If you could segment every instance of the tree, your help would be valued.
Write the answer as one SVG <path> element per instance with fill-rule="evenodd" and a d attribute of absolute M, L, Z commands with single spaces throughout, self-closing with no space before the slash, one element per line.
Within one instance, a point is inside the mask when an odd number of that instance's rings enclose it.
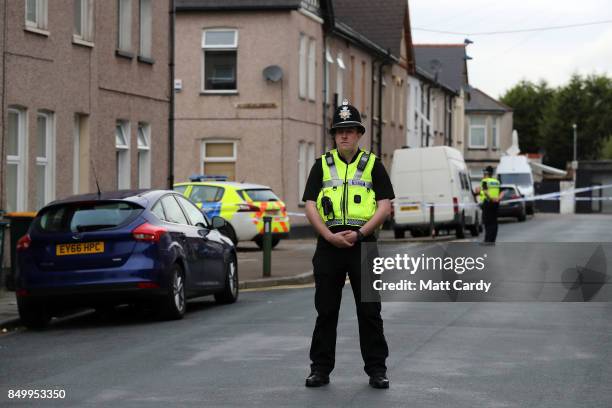
<path fill-rule="evenodd" d="M 612 79 L 605 76 L 591 76 L 584 78 L 578 75 L 573 75 L 568 85 L 558 90 L 544 111 L 539 130 L 542 138 L 542 144 L 546 151 L 545 162 L 556 167 L 565 168 L 566 162 L 573 160 L 573 123 L 577 124 L 578 133 L 577 154 L 579 160 L 592 160 L 601 158 L 603 146 L 612 133 Z"/>
<path fill-rule="evenodd" d="M 520 148 L 522 152 L 537 153 L 542 146 L 541 141 L 540 128 L 544 111 L 549 104 L 555 94 L 555 90 L 549 87 L 546 81 L 541 81 L 537 84 L 524 80 L 509 90 L 501 97 L 501 101 L 513 109 L 513 127 L 518 131 Z"/>

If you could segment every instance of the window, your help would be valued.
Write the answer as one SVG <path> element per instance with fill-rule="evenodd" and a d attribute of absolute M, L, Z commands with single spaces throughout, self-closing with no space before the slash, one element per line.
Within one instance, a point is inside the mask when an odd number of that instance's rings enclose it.
<path fill-rule="evenodd" d="M 55 195 L 54 180 L 54 127 L 53 114 L 46 112 L 39 112 L 37 116 L 36 164 L 36 208 L 39 209 L 49 202 L 53 200 Z"/>
<path fill-rule="evenodd" d="M 140 45 L 139 56 L 146 58 L 151 58 L 152 36 L 152 0 L 140 0 Z"/>
<path fill-rule="evenodd" d="M 403 87 L 404 83 L 400 80 L 398 87 L 398 122 L 400 126 L 403 126 L 404 122 L 404 102 L 407 96 L 405 92 Z"/>
<path fill-rule="evenodd" d="M 44 30 L 47 28 L 48 2 L 48 0 L 26 0 L 26 27 L 34 28 Z"/>
<path fill-rule="evenodd" d="M 9 108 L 7 126 L 8 133 L 7 144 L 7 164 L 5 178 L 7 197 L 7 212 L 26 210 L 26 195 L 27 189 L 26 164 L 25 160 L 26 154 L 27 138 L 26 127 L 26 111 L 14 108 Z"/>
<path fill-rule="evenodd" d="M 238 34 L 236 30 L 225 29 L 205 30 L 202 38 L 203 58 L 203 91 L 222 92 L 235 92 L 237 89 L 237 40 Z"/>
<path fill-rule="evenodd" d="M 130 181 L 130 126 L 128 121 L 117 121 L 116 126 L 116 161 L 117 189 L 129 189 L 131 184 Z"/>
<path fill-rule="evenodd" d="M 230 180 L 235 180 L 236 145 L 236 143 L 231 141 L 206 141 L 202 143 L 202 149 L 201 154 L 202 160 L 201 173 L 212 176 L 213 175 L 219 175 L 226 176 Z"/>
<path fill-rule="evenodd" d="M 137 142 L 138 152 L 138 188 L 151 188 L 151 156 L 150 125 L 146 123 L 139 123 L 138 128 Z"/>
<path fill-rule="evenodd" d="M 486 118 L 483 116 L 470 116 L 469 119 L 470 126 L 469 131 L 469 148 L 486 148 Z"/>
<path fill-rule="evenodd" d="M 89 143 L 88 120 L 88 115 L 75 114 L 73 148 L 73 193 L 76 194 L 88 192 L 89 178 Z"/>
<path fill-rule="evenodd" d="M 132 4 L 131 0 L 119 0 L 119 16 L 118 20 L 119 24 L 118 33 L 119 33 L 118 40 L 118 49 L 125 52 L 131 52 L 131 40 L 132 18 Z"/>
<path fill-rule="evenodd" d="M 325 72 L 325 103 L 329 105 L 330 101 L 330 92 L 331 94 L 330 86 L 330 82 L 329 80 L 330 76 L 331 66 L 334 62 L 334 60 L 329 50 L 329 48 L 326 48 L 325 57 L 325 65 L 326 63 Z"/>
<path fill-rule="evenodd" d="M 309 42 L 308 65 L 308 97 L 310 101 L 315 101 L 316 97 L 316 44 L 315 40 L 311 38 Z"/>
<path fill-rule="evenodd" d="M 93 15 L 93 0 L 74 0 L 74 32 L 73 39 L 89 42 L 93 42 L 93 26 L 94 22 Z"/>
<path fill-rule="evenodd" d="M 304 192 L 308 175 L 311 168 L 315 161 L 315 147 L 314 143 L 300 142 L 298 146 L 298 201 L 303 203 L 302 196 Z"/>
<path fill-rule="evenodd" d="M 207 224 L 203 214 L 195 205 L 185 198 L 181 196 L 174 196 L 178 201 L 190 220 L 192 225 L 202 224 L 203 226 L 207 226 Z"/>
<path fill-rule="evenodd" d="M 384 74 L 383 73 L 382 80 L 382 85 L 381 89 L 382 97 L 381 96 L 382 104 L 382 117 L 383 123 L 384 123 L 388 122 L 390 110 L 388 105 L 389 92 L 388 92 L 386 79 Z"/>
<path fill-rule="evenodd" d="M 492 121 L 492 148 L 494 149 L 498 149 L 499 147 L 499 118 L 493 116 Z"/>
<path fill-rule="evenodd" d="M 299 51 L 299 65 L 298 69 L 299 91 L 299 98 L 306 98 L 307 88 L 307 67 L 306 56 L 308 40 L 307 36 L 303 34 L 300 34 Z"/>
<path fill-rule="evenodd" d="M 204 186 L 194 185 L 189 198 L 196 203 L 212 203 L 220 201 L 224 193 L 224 189 L 220 187 L 208 186 Z"/>
<path fill-rule="evenodd" d="M 167 221 L 162 204 L 160 199 L 153 207 L 151 211 L 159 220 L 163 221 Z"/>
<path fill-rule="evenodd" d="M 346 68 L 345 63 L 344 65 L 343 57 L 342 53 L 339 53 L 336 60 L 338 65 L 336 79 L 336 87 L 337 101 L 338 105 L 341 105 L 344 98 L 344 72 Z"/>
<path fill-rule="evenodd" d="M 162 203 L 164 207 L 165 216 L 167 221 L 173 223 L 188 225 L 187 219 L 178 203 L 175 199 L 173 195 L 169 195 L 162 198 Z"/>

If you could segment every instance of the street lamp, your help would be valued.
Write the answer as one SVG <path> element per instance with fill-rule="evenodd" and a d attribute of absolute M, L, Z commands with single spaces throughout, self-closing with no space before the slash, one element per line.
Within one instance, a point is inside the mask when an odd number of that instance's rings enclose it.
<path fill-rule="evenodd" d="M 573 129 L 573 161 L 577 161 L 577 124 L 575 123 L 572 125 Z"/>
<path fill-rule="evenodd" d="M 577 124 L 575 123 L 572 125 L 573 129 L 573 155 L 572 168 L 575 170 L 577 167 Z"/>

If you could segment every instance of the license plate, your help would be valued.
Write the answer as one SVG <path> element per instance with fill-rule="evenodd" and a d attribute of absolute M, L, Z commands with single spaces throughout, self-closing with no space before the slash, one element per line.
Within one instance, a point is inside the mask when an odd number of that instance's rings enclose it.
<path fill-rule="evenodd" d="M 57 244 L 56 247 L 56 256 L 76 255 L 102 253 L 104 252 L 104 242 L 85 242 L 81 243 Z"/>
<path fill-rule="evenodd" d="M 420 208 L 418 207 L 420 206 L 414 205 L 410 206 L 401 206 L 400 209 L 402 211 L 416 211 Z"/>

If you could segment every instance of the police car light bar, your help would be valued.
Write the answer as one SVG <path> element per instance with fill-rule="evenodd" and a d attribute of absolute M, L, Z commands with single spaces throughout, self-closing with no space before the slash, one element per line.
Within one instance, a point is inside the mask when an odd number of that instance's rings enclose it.
<path fill-rule="evenodd" d="M 228 177 L 224 175 L 211 175 L 199 174 L 195 174 L 188 177 L 191 182 L 213 181 L 227 181 Z"/>

